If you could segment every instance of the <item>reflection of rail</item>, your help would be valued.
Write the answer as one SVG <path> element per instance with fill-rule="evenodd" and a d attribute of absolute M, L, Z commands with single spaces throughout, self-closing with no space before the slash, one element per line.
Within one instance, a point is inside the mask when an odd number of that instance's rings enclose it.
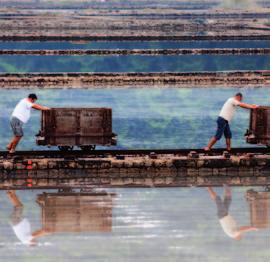
<path fill-rule="evenodd" d="M 174 87 L 194 87 L 211 86 L 215 87 L 236 85 L 239 86 L 270 86 L 270 70 L 257 70 L 255 71 L 228 71 L 206 72 L 175 72 L 139 73 L 65 73 L 0 73 L 0 88 L 23 88 L 21 87 L 34 88 L 38 87 L 47 88 L 59 88 L 63 87 L 68 88 L 87 88 L 110 87 L 133 87 L 150 87 L 156 86 L 165 87 L 169 86 Z"/>
<path fill-rule="evenodd" d="M 74 55 L 78 56 L 83 55 L 108 56 L 117 55 L 170 55 L 261 55 L 270 54 L 270 48 L 219 48 L 209 49 L 205 48 L 203 49 L 85 49 L 51 50 L 0 50 L 0 55 L 33 55 L 44 56 L 67 55 Z"/>
<path fill-rule="evenodd" d="M 205 151 L 202 149 L 129 149 L 125 150 L 121 149 L 112 150 L 108 150 L 96 150 L 85 152 L 81 150 L 67 151 L 50 150 L 30 151 L 17 151 L 14 155 L 14 157 L 22 157 L 26 158 L 33 157 L 38 158 L 51 157 L 55 158 L 70 157 L 98 157 L 103 156 L 105 157 L 112 156 L 127 155 L 125 156 L 148 155 L 154 154 L 161 155 L 182 155 L 186 156 L 191 152 L 195 152 L 201 154 L 205 154 Z M 246 148 L 233 148 L 230 154 L 236 154 L 259 153 L 261 154 L 270 153 L 270 149 L 266 147 L 248 147 Z M 212 150 L 207 154 L 216 155 L 222 155 L 225 149 L 221 148 L 217 148 Z M 6 157 L 9 155 L 7 151 L 0 151 L 0 157 Z"/>

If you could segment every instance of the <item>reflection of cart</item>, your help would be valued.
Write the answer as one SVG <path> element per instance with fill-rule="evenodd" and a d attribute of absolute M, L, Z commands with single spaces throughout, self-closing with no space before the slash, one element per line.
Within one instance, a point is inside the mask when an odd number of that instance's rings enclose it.
<path fill-rule="evenodd" d="M 251 226 L 253 226 L 259 228 L 270 228 L 270 191 L 261 192 L 257 192 L 253 190 L 248 190 L 246 194 L 246 198 L 249 203 L 250 209 L 250 214 Z"/>
<path fill-rule="evenodd" d="M 58 193 L 45 193 L 37 195 L 37 203 L 41 206 L 42 210 L 41 214 L 42 218 L 42 226 L 45 231 L 50 233 L 61 232 L 110 232 L 112 229 L 112 202 L 114 194 L 100 193 L 91 193 L 62 192 Z"/>

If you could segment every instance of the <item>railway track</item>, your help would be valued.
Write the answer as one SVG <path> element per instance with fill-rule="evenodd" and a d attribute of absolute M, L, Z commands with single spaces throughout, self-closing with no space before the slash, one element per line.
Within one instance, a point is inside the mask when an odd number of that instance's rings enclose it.
<path fill-rule="evenodd" d="M 46 56 L 87 56 L 85 55 L 92 56 L 107 56 L 142 55 L 146 56 L 165 55 L 263 55 L 270 54 L 270 48 L 218 48 L 210 49 L 206 48 L 202 49 L 193 49 L 188 49 L 83 49 L 53 50 L 20 50 L 16 49 L 8 50 L 6 49 L 0 50 L 0 55 L 23 55 Z"/>
<path fill-rule="evenodd" d="M 125 72 L 117 73 L 79 73 L 81 72 L 58 73 L 0 73 L 0 88 L 6 89 L 13 88 L 78 88 L 82 88 L 127 87 L 139 87 L 143 88 L 158 87 L 213 87 L 227 87 L 235 85 L 238 86 L 250 86 L 269 87 L 270 83 L 270 70 L 252 70 L 248 71 L 238 71 L 194 72 L 169 72 L 129 73 Z"/>
<path fill-rule="evenodd" d="M 6 151 L 0 151 L 0 158 L 10 158 L 15 157 L 28 158 L 54 158 L 85 157 L 98 157 L 121 156 L 135 156 L 139 155 L 144 156 L 167 155 L 177 155 L 186 156 L 193 152 L 200 154 L 211 155 L 222 155 L 227 150 L 223 148 L 217 148 L 210 151 L 211 152 L 206 152 L 202 149 L 117 149 L 115 150 L 111 149 L 107 149 L 95 150 L 87 152 L 80 150 L 74 150 L 65 152 L 57 150 L 48 150 L 26 151 L 18 151 L 14 154 L 10 154 Z M 248 147 L 246 148 L 233 148 L 229 154 L 246 154 L 250 153 L 257 154 L 270 154 L 270 148 L 264 147 Z"/>

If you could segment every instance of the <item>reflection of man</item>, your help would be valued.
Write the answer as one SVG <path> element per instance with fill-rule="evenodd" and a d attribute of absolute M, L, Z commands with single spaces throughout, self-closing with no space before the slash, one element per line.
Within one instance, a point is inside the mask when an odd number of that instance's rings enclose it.
<path fill-rule="evenodd" d="M 36 245 L 36 238 L 44 235 L 46 233 L 42 230 L 39 230 L 33 233 L 31 233 L 31 228 L 29 220 L 27 218 L 23 218 L 23 206 L 16 194 L 15 191 L 11 190 L 7 192 L 8 197 L 13 205 L 14 207 L 11 217 L 11 222 L 14 232 L 17 237 L 22 243 L 27 245 L 32 246 Z"/>
<path fill-rule="evenodd" d="M 226 185 L 224 185 L 224 198 L 222 201 L 221 197 L 217 195 L 211 187 L 207 188 L 211 198 L 214 200 L 217 206 L 217 213 L 219 220 L 219 221 L 224 232 L 230 237 L 236 240 L 241 240 L 241 237 L 242 239 L 244 233 L 251 231 L 257 230 L 257 228 L 249 226 L 247 226 L 237 227 L 236 221 L 234 219 L 229 213 L 229 209 L 232 199 L 231 189 Z"/>

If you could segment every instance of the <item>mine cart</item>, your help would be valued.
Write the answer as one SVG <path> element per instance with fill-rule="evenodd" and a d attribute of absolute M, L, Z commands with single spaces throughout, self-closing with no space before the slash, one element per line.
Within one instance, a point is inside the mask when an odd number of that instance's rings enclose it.
<path fill-rule="evenodd" d="M 53 146 L 58 146 L 60 150 L 69 150 L 73 148 L 73 146 L 78 146 L 85 150 L 89 150 L 94 149 L 96 145 L 108 146 L 112 145 L 116 145 L 116 136 L 112 131 L 112 110 L 109 108 L 53 108 L 47 111 L 42 111 L 41 122 L 41 129 L 37 137 L 36 141 L 38 145 Z"/>
<path fill-rule="evenodd" d="M 112 228 L 112 210 L 114 194 L 102 193 L 85 193 L 67 192 L 65 193 L 45 193 L 37 195 L 37 202 L 41 208 L 41 213 L 42 229 L 49 233 L 66 232 L 111 232 Z"/>
<path fill-rule="evenodd" d="M 253 226 L 257 228 L 270 228 L 270 193 L 269 191 L 261 192 L 257 192 L 253 190 L 248 190 L 246 194 L 246 198 L 249 204 L 250 208 L 250 216 L 251 226 Z"/>
<path fill-rule="evenodd" d="M 266 145 L 268 148 L 270 145 L 270 107 L 261 107 L 256 109 L 252 109 L 250 113 L 250 119 L 249 128 L 247 131 L 246 135 L 246 139 L 247 143 L 255 144 L 259 144 Z"/>

